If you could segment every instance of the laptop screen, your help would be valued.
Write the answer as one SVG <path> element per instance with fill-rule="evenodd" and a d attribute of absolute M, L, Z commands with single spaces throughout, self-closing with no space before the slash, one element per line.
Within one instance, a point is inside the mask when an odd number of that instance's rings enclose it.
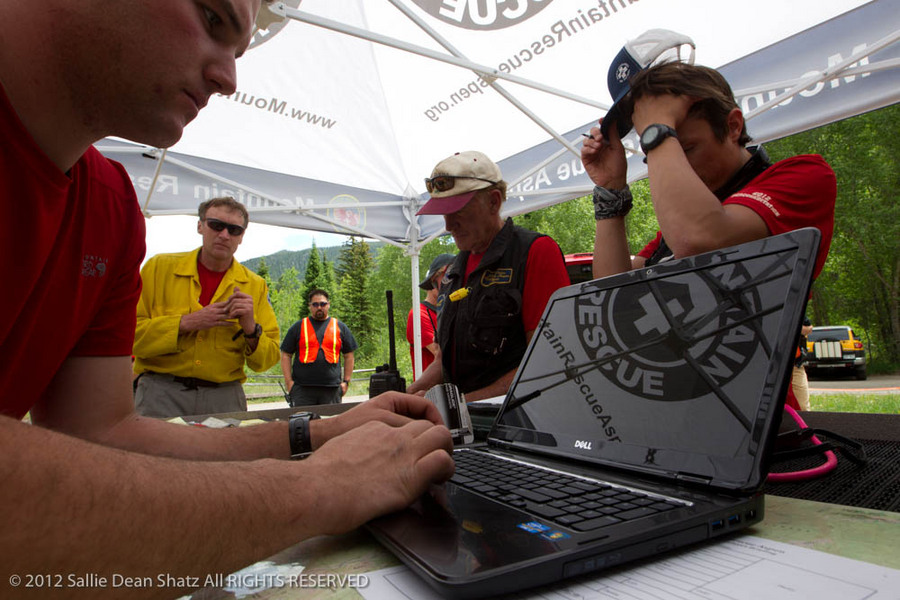
<path fill-rule="evenodd" d="M 762 480 L 761 455 L 769 436 L 767 424 L 780 413 L 788 375 L 808 291 L 818 234 L 814 229 L 800 231 L 565 288 L 551 298 L 491 432 L 490 440 L 525 449 L 668 477 L 676 477 L 733 490 L 754 489 Z"/>

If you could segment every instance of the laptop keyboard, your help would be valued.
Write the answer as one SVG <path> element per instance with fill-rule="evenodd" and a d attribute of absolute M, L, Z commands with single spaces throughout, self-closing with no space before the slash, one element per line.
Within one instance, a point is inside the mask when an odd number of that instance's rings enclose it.
<path fill-rule="evenodd" d="M 467 450 L 454 452 L 456 471 L 451 481 L 458 485 L 501 502 L 578 531 L 590 531 L 611 525 L 656 514 L 686 505 L 685 503 L 659 496 L 653 496 L 635 490 L 582 479 L 480 452 Z"/>

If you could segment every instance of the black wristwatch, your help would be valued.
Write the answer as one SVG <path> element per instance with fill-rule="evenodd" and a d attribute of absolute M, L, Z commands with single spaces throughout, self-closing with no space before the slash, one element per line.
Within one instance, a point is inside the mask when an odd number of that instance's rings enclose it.
<path fill-rule="evenodd" d="M 309 427 L 309 422 L 320 418 L 320 415 L 310 412 L 300 412 L 294 414 L 289 417 L 289 434 L 291 457 L 294 460 L 304 459 L 312 453 L 311 441 Z"/>
<path fill-rule="evenodd" d="M 640 139 L 641 148 L 645 155 L 658 146 L 668 137 L 678 138 L 676 130 L 669 126 L 664 124 L 650 124 L 642 133 Z"/>
<path fill-rule="evenodd" d="M 253 333 L 249 334 L 245 333 L 243 334 L 246 339 L 256 339 L 261 337 L 262 333 L 262 328 L 260 324 L 256 323 Z"/>

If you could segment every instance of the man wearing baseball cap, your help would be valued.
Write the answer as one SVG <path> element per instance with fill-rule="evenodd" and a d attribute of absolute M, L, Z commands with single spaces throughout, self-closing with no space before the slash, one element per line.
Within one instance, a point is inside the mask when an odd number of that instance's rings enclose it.
<path fill-rule="evenodd" d="M 681 35 L 653 29 L 625 46 L 610 66 L 608 82 L 615 104 L 583 144 L 581 156 L 586 171 L 596 186 L 593 193 L 596 223 L 593 275 L 599 277 L 738 244 L 808 226 L 817 227 L 822 233 L 815 275 L 821 272 L 833 234 L 836 179 L 831 167 L 818 155 L 800 155 L 771 164 L 762 146 L 748 147 L 750 140 L 742 113 L 725 78 L 713 69 L 677 61 L 652 64 L 668 47 L 685 43 Z M 661 232 L 632 260 L 626 237 L 625 217 L 631 208 L 631 194 L 626 184 L 626 157 L 621 138 L 633 127 L 637 130 L 647 166 L 653 205 Z"/>
<path fill-rule="evenodd" d="M 436 339 L 437 329 L 437 318 L 439 309 L 437 305 L 438 295 L 444 274 L 449 266 L 454 261 L 455 255 L 444 253 L 435 257 L 419 287 L 427 292 L 425 300 L 419 304 L 420 333 L 421 337 L 421 350 L 420 369 L 423 371 L 440 356 L 440 349 Z M 411 308 L 409 312 L 406 331 L 407 339 L 410 345 L 410 356 L 414 369 L 415 378 L 414 329 L 415 308 Z"/>
<path fill-rule="evenodd" d="M 425 183 L 431 198 L 416 215 L 443 215 L 446 229 L 453 237 L 460 252 L 445 274 L 437 302 L 441 308 L 437 322 L 441 360 L 433 362 L 407 390 L 411 394 L 444 382 L 455 383 L 469 402 L 505 394 L 511 382 L 548 299 L 555 290 L 569 283 L 562 253 L 553 238 L 522 229 L 500 215 L 507 188 L 499 167 L 482 152 L 468 151 L 454 154 L 438 163 Z"/>
<path fill-rule="evenodd" d="M 599 277 L 678 257 L 691 255 L 813 225 L 821 231 L 822 238 L 815 274 L 821 270 L 832 238 L 836 182 L 834 173 L 820 155 L 799 155 L 771 165 L 762 146 L 751 147 L 744 118 L 727 81 L 714 69 L 678 61 L 651 64 L 668 48 L 688 43 L 683 36 L 663 30 L 651 30 L 625 46 L 610 66 L 608 84 L 615 103 L 582 146 L 582 162 L 594 184 L 596 228 L 593 275 Z M 626 241 L 624 218 L 631 206 L 631 195 L 626 184 L 626 157 L 621 140 L 633 127 L 640 136 L 640 145 L 646 159 L 653 204 L 661 231 L 632 261 Z"/>

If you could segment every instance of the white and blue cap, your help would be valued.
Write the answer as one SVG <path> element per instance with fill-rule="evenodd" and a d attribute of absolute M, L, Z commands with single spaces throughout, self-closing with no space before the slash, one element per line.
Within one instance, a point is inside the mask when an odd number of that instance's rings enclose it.
<path fill-rule="evenodd" d="M 630 92 L 630 81 L 637 73 L 654 65 L 678 60 L 693 65 L 695 53 L 695 43 L 688 36 L 664 29 L 651 29 L 625 44 L 610 65 L 607 78 L 608 87 L 613 103 L 601 123 L 601 132 L 605 137 L 610 126 L 615 122 L 620 136 L 626 135 L 633 126 L 631 115 L 622 115 L 622 102 Z M 690 46 L 690 53 L 686 60 L 682 59 L 682 49 L 686 46 Z"/>

